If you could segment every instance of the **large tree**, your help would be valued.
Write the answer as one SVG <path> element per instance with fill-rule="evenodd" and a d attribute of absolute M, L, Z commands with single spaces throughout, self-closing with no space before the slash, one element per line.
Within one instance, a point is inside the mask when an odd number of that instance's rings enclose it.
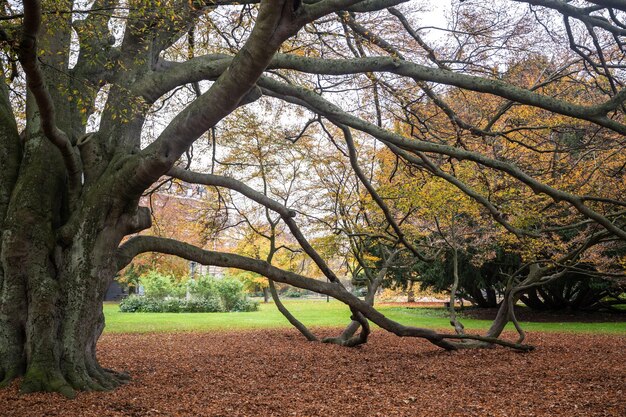
<path fill-rule="evenodd" d="M 273 280 L 327 294 L 347 303 L 363 330 L 354 343 L 366 340 L 369 320 L 400 336 L 422 337 L 447 350 L 470 345 L 460 342 L 498 343 L 522 349 L 529 347 L 497 339 L 510 314 L 506 307 L 486 337 L 443 333 L 394 323 L 344 289 L 335 274 L 298 226 L 299 214 L 235 178 L 187 170 L 177 163 L 200 138 L 236 109 L 260 99 L 281 101 L 304 108 L 315 116 L 301 128 L 316 124 L 329 131 L 388 224 L 387 237 L 420 258 L 421 254 L 397 216 L 359 169 L 354 132 L 382 143 L 407 167 L 443 178 L 476 201 L 497 222 L 516 236 L 532 238 L 541 232 L 513 225 L 491 199 L 491 191 L 478 189 L 454 177 L 454 165 L 461 161 L 514 179 L 571 213 L 571 218 L 592 229 L 577 247 L 552 262 L 537 263 L 517 288 L 524 288 L 551 279 L 589 247 L 607 239 L 626 239 L 615 208 L 624 204 L 608 195 L 579 194 L 517 165 L 518 161 L 506 152 L 491 155 L 474 144 L 479 140 L 501 147 L 530 139 L 518 132 L 555 132 L 564 127 L 582 129 L 590 147 L 602 144 L 619 156 L 624 134 L 623 46 L 625 5 L 616 1 L 569 2 L 558 0 L 535 0 L 499 3 L 489 8 L 470 2 L 455 5 L 447 43 L 433 47 L 419 34 L 417 1 L 401 9 L 393 8 L 408 0 L 366 0 L 160 1 L 144 0 L 76 2 L 65 0 L 27 0 L 20 4 L 3 1 L 0 36 L 5 82 L 0 85 L 0 376 L 3 385 L 22 375 L 22 391 L 48 390 L 73 396 L 76 390 L 112 389 L 127 377 L 99 366 L 95 346 L 104 326 L 101 299 L 114 276 L 138 254 L 155 250 L 207 264 L 257 272 Z M 151 236 L 128 236 L 150 227 L 150 210 L 139 205 L 141 195 L 159 183 L 164 175 L 188 182 L 231 189 L 277 213 L 302 248 L 328 279 L 328 283 L 274 267 L 266 262 L 234 254 L 209 251 L 183 242 Z M 506 76 L 500 69 L 511 55 L 527 56 L 550 49 L 565 59 L 545 65 L 536 81 Z M 532 120 L 510 121 L 508 111 L 522 107 L 557 115 L 555 124 L 538 126 Z M 471 91 L 495 104 L 490 115 L 476 117 L 463 91 Z M 430 122 L 445 115 L 455 135 L 442 137 L 438 125 Z M 438 115 L 429 115 L 428 103 L 434 103 Z M 565 78 L 567 87 L 550 88 Z"/>

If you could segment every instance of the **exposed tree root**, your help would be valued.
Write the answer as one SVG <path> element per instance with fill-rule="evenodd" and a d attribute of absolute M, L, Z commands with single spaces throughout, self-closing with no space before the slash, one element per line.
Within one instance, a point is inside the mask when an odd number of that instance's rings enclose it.
<path fill-rule="evenodd" d="M 20 385 L 20 392 L 25 393 L 44 391 L 51 392 L 58 392 L 69 398 L 75 398 L 76 392 L 63 376 L 58 367 L 50 364 L 31 364 L 28 369 Z"/>
<path fill-rule="evenodd" d="M 99 365 L 93 360 L 87 360 L 86 364 L 72 367 L 67 370 L 67 377 L 69 382 L 75 389 L 83 391 L 109 391 L 129 381 L 130 377 L 126 374 L 106 370 Z"/>
<path fill-rule="evenodd" d="M 20 383 L 20 390 L 22 393 L 41 392 L 57 392 L 71 399 L 75 398 L 78 391 L 110 391 L 123 384 L 127 383 L 131 379 L 128 374 L 105 369 L 96 364 L 86 367 L 73 367 L 62 372 L 58 367 L 42 364 L 40 365 L 31 365 Z M 21 376 L 18 372 L 14 372 L 10 374 L 5 374 L 0 387 L 6 387 L 14 380 Z"/>
<path fill-rule="evenodd" d="M 0 388 L 6 387 L 15 379 L 23 375 L 23 371 L 20 366 L 12 366 L 8 368 L 0 368 Z"/>

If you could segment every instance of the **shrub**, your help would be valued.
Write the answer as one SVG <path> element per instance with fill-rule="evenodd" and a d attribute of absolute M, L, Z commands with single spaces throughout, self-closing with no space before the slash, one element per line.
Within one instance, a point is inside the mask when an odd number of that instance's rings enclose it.
<path fill-rule="evenodd" d="M 159 300 L 144 297 L 134 296 L 130 296 L 123 300 L 119 306 L 121 312 L 148 312 L 155 313 L 212 312 L 221 312 L 225 311 L 220 299 L 215 297 L 204 299 L 193 299 L 189 300 L 174 298 Z M 252 310 L 239 310 L 242 311 L 254 311 Z"/>
<path fill-rule="evenodd" d="M 141 277 L 140 281 L 144 289 L 146 298 L 159 299 L 163 299 L 169 296 L 172 296 L 174 292 L 174 283 L 173 277 L 159 273 L 158 271 L 150 271 Z"/>
<path fill-rule="evenodd" d="M 162 308 L 160 305 L 160 300 L 153 299 L 139 296 L 131 295 L 120 302 L 119 308 L 121 312 L 160 312 Z"/>
<path fill-rule="evenodd" d="M 187 282 L 189 293 L 193 296 L 197 298 L 206 298 L 215 297 L 217 293 L 217 280 L 213 277 L 208 275 L 206 276 L 201 276 L 196 280 L 191 280 Z"/>
<path fill-rule="evenodd" d="M 120 301 L 119 308 L 120 312 L 127 312 L 131 313 L 133 312 L 137 312 L 145 299 L 145 298 L 133 295 L 132 295 Z"/>
<path fill-rule="evenodd" d="M 237 302 L 232 311 L 247 312 L 258 311 L 259 307 L 259 302 L 257 301 L 246 299 L 242 299 Z"/>
<path fill-rule="evenodd" d="M 184 300 L 180 300 L 184 312 L 222 312 L 226 311 L 222 302 L 219 298 L 215 297 L 208 298 L 196 299 Z"/>
<path fill-rule="evenodd" d="M 302 297 L 303 293 L 302 292 L 298 290 L 293 288 L 289 288 L 289 289 L 282 293 L 281 295 L 285 297 L 292 298 L 298 298 Z"/>
<path fill-rule="evenodd" d="M 243 283 L 235 278 L 226 277 L 220 280 L 215 280 L 215 287 L 219 296 L 222 300 L 227 311 L 231 311 L 234 310 L 236 305 L 242 301 L 246 300 Z"/>
<path fill-rule="evenodd" d="M 161 274 L 155 271 L 151 271 L 142 277 L 141 281 L 145 290 L 145 297 L 130 296 L 120 303 L 120 312 L 195 312 L 252 311 L 258 310 L 259 303 L 247 299 L 242 282 L 234 278 L 217 279 L 210 276 L 202 276 L 195 280 L 191 280 L 186 283 L 176 283 L 173 277 Z M 188 289 L 190 296 L 189 300 L 184 299 Z"/>

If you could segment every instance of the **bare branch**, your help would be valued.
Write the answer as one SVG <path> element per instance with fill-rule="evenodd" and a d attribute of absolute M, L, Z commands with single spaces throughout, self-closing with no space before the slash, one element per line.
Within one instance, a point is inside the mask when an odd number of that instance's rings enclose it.
<path fill-rule="evenodd" d="M 621 28 L 611 24 L 611 23 L 602 17 L 591 15 L 591 11 L 587 8 L 581 8 L 573 6 L 567 1 L 557 0 L 512 0 L 514 1 L 547 8 L 555 10 L 566 16 L 571 16 L 583 22 L 587 25 L 594 27 L 598 27 L 603 29 L 618 36 L 626 36 L 626 29 Z M 618 3 L 611 6 L 617 8 L 621 7 L 622 9 L 625 7 L 623 3 L 609 0 L 610 1 L 600 1 L 595 3 L 607 5 L 610 3 Z"/>
<path fill-rule="evenodd" d="M 592 219 L 615 235 L 626 240 L 626 232 L 614 224 L 606 217 L 586 206 L 580 197 L 564 191 L 556 189 L 535 179 L 513 164 L 503 161 L 490 158 L 484 155 L 450 146 L 406 138 L 396 133 L 381 128 L 364 120 L 345 112 L 338 107 L 312 92 L 300 87 L 285 84 L 263 77 L 258 81 L 266 93 L 284 100 L 290 101 L 292 97 L 296 99 L 295 104 L 305 103 L 307 107 L 337 124 L 342 124 L 367 133 L 386 143 L 389 143 L 410 152 L 429 152 L 451 156 L 459 160 L 470 160 L 490 168 L 504 172 L 524 183 L 536 193 L 546 194 L 556 201 L 566 201 L 588 218 Z"/>
<path fill-rule="evenodd" d="M 230 178 L 209 174 L 196 173 L 178 168 L 172 168 L 168 174 L 185 181 L 207 185 L 224 187 L 237 191 L 260 204 L 265 206 L 281 215 L 282 220 L 286 223 L 292 234 L 304 250 L 311 258 L 330 281 L 339 284 L 339 280 L 335 274 L 328 266 L 324 260 L 310 244 L 293 219 L 297 212 L 287 209 L 287 208 L 263 194 L 236 180 Z"/>
<path fill-rule="evenodd" d="M 577 119 L 588 121 L 622 134 L 626 134 L 626 125 L 607 117 L 608 113 L 620 107 L 626 98 L 626 89 L 620 91 L 613 97 L 605 102 L 589 106 L 579 105 L 512 85 L 503 81 L 459 73 L 439 68 L 433 68 L 391 57 L 368 57 L 348 59 L 325 59 L 304 57 L 282 54 L 277 54 L 268 64 L 268 69 L 289 69 L 309 73 L 329 75 L 342 75 L 372 72 L 387 72 L 411 78 L 417 81 L 425 81 L 451 85 L 473 91 L 499 96 L 515 102 L 540 108 Z M 212 55 L 193 59 L 184 63 L 172 63 L 161 73 L 155 74 L 154 78 L 143 80 L 145 93 L 152 97 L 159 96 L 177 85 L 199 80 L 216 78 L 223 71 L 230 59 L 223 55 Z"/>
<path fill-rule="evenodd" d="M 360 168 L 358 162 L 356 150 L 350 129 L 341 125 L 337 125 L 342 129 L 349 153 L 350 163 L 355 173 L 361 182 L 365 187 L 372 198 L 376 203 L 383 213 L 388 223 L 393 229 L 399 241 L 419 259 L 423 261 L 427 261 L 427 258 L 412 245 L 407 239 L 405 235 L 393 217 L 389 208 L 384 201 L 378 194 L 368 179 Z"/>

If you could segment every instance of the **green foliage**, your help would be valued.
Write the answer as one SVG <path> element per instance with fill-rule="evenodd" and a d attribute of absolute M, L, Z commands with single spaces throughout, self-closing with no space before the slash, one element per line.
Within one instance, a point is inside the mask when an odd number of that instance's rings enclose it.
<path fill-rule="evenodd" d="M 249 292 L 256 292 L 263 289 L 268 287 L 268 280 L 263 276 L 253 272 L 247 271 L 241 271 L 229 276 L 231 276 L 241 281 L 244 285 L 245 290 Z"/>
<path fill-rule="evenodd" d="M 224 304 L 227 311 L 236 311 L 238 306 L 240 306 L 243 301 L 245 301 L 244 284 L 240 281 L 234 278 L 225 277 L 225 278 L 215 281 L 215 287 L 219 296 Z"/>
<path fill-rule="evenodd" d="M 281 294 L 282 296 L 290 298 L 298 298 L 302 297 L 303 293 L 302 291 L 295 288 L 289 288 Z"/>
<path fill-rule="evenodd" d="M 143 297 L 131 295 L 120 302 L 119 309 L 120 312 L 127 312 L 131 313 L 134 312 L 143 311 L 147 312 L 152 311 L 152 308 L 148 308 L 148 302 L 152 302 L 153 300 Z"/>
<path fill-rule="evenodd" d="M 521 301 L 529 307 L 536 310 L 585 310 L 589 311 L 598 310 L 614 310 L 617 305 L 626 305 L 626 298 L 621 293 L 626 285 L 620 285 L 603 277 L 592 275 L 596 272 L 592 265 L 582 264 L 577 271 L 566 272 L 564 276 L 540 287 L 531 289 L 521 296 Z"/>
<path fill-rule="evenodd" d="M 210 276 L 202 276 L 195 280 L 190 280 L 186 282 L 177 282 L 173 276 L 162 274 L 156 271 L 150 271 L 141 278 L 141 282 L 144 287 L 145 293 L 144 297 L 131 296 L 120 302 L 120 312 L 216 312 L 239 311 L 245 312 L 258 310 L 259 302 L 248 300 L 244 291 L 244 284 L 236 278 L 228 277 L 220 279 Z M 190 299 L 184 299 L 189 290 Z"/>
<path fill-rule="evenodd" d="M 167 297 L 177 297 L 181 296 L 181 292 L 184 296 L 185 289 L 175 281 L 174 276 L 162 274 L 153 270 L 148 272 L 141 277 L 140 282 L 144 289 L 146 298 L 155 299 L 163 299 Z"/>
<path fill-rule="evenodd" d="M 459 281 L 458 296 L 471 301 L 475 305 L 482 307 L 496 307 L 506 284 L 506 276 L 521 267 L 521 257 L 517 254 L 507 252 L 497 246 L 494 250 L 495 257 L 488 259 L 484 259 L 475 251 L 459 251 L 458 255 L 459 271 Z M 453 257 L 451 251 L 447 251 L 444 257 L 433 262 L 417 262 L 415 266 L 419 276 L 420 288 L 439 292 L 448 292 L 453 280 Z"/>
<path fill-rule="evenodd" d="M 192 299 L 188 300 L 175 298 L 161 299 L 161 300 L 150 298 L 135 296 L 130 296 L 122 301 L 119 306 L 119 311 L 129 313 L 139 312 L 154 313 L 194 313 L 225 312 L 224 307 L 220 299 L 216 297 L 199 299 Z M 245 311 L 254 311 L 253 309 Z"/>
<path fill-rule="evenodd" d="M 249 312 L 258 311 L 260 303 L 259 302 L 255 300 L 245 299 L 241 299 L 236 302 L 231 311 L 240 312 Z"/>
<path fill-rule="evenodd" d="M 139 266 L 132 262 L 123 272 L 119 277 L 118 280 L 119 283 L 128 288 L 130 293 L 136 293 L 136 288 L 140 285 L 141 276 L 143 272 L 143 268 L 140 264 Z"/>
<path fill-rule="evenodd" d="M 201 276 L 197 279 L 191 280 L 191 279 L 187 282 L 187 286 L 190 294 L 195 297 L 200 298 L 205 298 L 212 297 L 217 293 L 217 288 L 216 279 L 211 276 L 207 275 L 205 276 Z"/>

